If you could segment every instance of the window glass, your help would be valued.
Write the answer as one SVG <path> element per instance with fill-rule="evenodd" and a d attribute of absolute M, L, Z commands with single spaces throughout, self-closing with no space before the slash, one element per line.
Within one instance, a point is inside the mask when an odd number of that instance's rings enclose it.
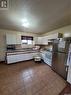
<path fill-rule="evenodd" d="M 31 36 L 21 36 L 22 45 L 23 44 L 32 45 L 33 43 L 33 37 Z"/>
<path fill-rule="evenodd" d="M 28 44 L 32 44 L 32 40 L 28 40 Z"/>
<path fill-rule="evenodd" d="M 22 44 L 27 44 L 27 40 L 22 40 Z"/>

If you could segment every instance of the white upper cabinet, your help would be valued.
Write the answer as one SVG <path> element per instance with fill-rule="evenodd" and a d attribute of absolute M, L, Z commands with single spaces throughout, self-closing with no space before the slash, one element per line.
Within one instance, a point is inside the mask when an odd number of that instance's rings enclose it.
<path fill-rule="evenodd" d="M 35 43 L 35 44 L 48 45 L 49 40 L 52 39 L 58 39 L 56 38 L 60 37 L 60 33 L 55 33 L 47 36 L 37 37 L 36 36 Z"/>
<path fill-rule="evenodd" d="M 44 45 L 48 45 L 48 40 L 47 36 L 43 36 L 45 37 L 42 37 L 42 42 L 40 42 Z"/>
<path fill-rule="evenodd" d="M 48 39 L 53 39 L 58 38 L 58 34 L 56 34 L 58 33 L 47 36 Z"/>
<path fill-rule="evenodd" d="M 42 44 L 42 37 L 37 37 L 33 40 L 35 40 L 35 44 Z"/>
<path fill-rule="evenodd" d="M 60 33 L 53 33 L 55 34 L 48 35 L 47 38 L 50 39 L 56 39 L 62 37 L 62 34 Z"/>
<path fill-rule="evenodd" d="M 42 37 L 38 37 L 38 44 L 42 44 Z"/>
<path fill-rule="evenodd" d="M 48 40 L 47 37 L 43 36 L 45 37 L 36 37 L 35 40 L 35 44 L 47 45 L 48 44 Z"/>
<path fill-rule="evenodd" d="M 11 44 L 21 44 L 21 36 L 17 34 L 6 34 L 6 44 L 10 45 Z"/>
<path fill-rule="evenodd" d="M 16 44 L 21 44 L 21 36 L 22 35 L 18 34 L 16 36 Z"/>
<path fill-rule="evenodd" d="M 14 34 L 6 34 L 6 44 L 16 44 L 16 35 Z"/>
<path fill-rule="evenodd" d="M 34 44 L 38 44 L 38 37 L 34 37 Z"/>

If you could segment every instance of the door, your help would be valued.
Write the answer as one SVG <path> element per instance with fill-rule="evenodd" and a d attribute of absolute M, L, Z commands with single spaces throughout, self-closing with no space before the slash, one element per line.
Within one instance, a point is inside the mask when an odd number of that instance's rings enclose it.
<path fill-rule="evenodd" d="M 71 85 L 71 66 L 69 66 L 68 71 L 67 80 Z"/>

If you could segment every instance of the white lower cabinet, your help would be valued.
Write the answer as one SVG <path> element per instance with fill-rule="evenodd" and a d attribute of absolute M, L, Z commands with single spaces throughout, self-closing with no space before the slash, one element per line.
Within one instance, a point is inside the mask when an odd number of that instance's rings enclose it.
<path fill-rule="evenodd" d="M 52 62 L 52 52 L 44 51 L 41 53 L 42 59 L 43 61 L 50 66 L 51 66 Z"/>
<path fill-rule="evenodd" d="M 27 54 L 22 54 L 10 55 L 7 56 L 7 64 L 18 62 L 23 61 L 34 59 L 32 58 L 38 53 L 25 53 Z"/>

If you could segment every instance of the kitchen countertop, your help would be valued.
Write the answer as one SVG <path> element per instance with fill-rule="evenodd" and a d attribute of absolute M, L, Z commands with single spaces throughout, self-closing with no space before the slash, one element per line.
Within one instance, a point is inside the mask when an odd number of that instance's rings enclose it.
<path fill-rule="evenodd" d="M 54 51 L 48 50 L 40 50 L 40 52 L 52 52 Z"/>
<path fill-rule="evenodd" d="M 10 50 L 6 51 L 6 55 L 12 55 L 23 54 L 32 53 L 36 53 L 40 51 L 38 50 L 29 50 L 19 49 L 17 50 Z"/>
<path fill-rule="evenodd" d="M 46 52 L 53 52 L 50 50 L 39 50 L 27 49 L 17 49 L 15 50 L 7 50 L 6 53 L 7 56 L 12 55 L 23 54 L 32 53 L 36 53 L 41 52 L 39 53 Z"/>

